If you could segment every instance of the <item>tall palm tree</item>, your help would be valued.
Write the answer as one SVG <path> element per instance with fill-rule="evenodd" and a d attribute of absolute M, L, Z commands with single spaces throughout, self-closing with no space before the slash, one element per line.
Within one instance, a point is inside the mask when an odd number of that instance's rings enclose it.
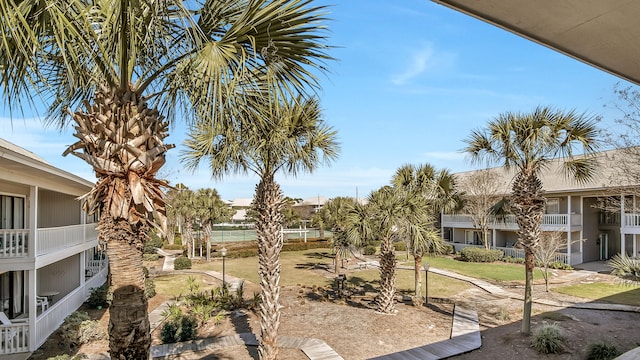
<path fill-rule="evenodd" d="M 181 234 L 182 244 L 187 246 L 186 252 L 188 257 L 192 257 L 194 246 L 194 237 L 193 230 L 194 222 L 197 216 L 196 195 L 191 189 L 185 187 L 184 186 L 174 198 L 168 209 L 171 217 L 176 218 L 181 225 Z"/>
<path fill-rule="evenodd" d="M 279 185 L 275 180 L 276 172 L 284 172 L 294 176 L 303 171 L 311 172 L 322 163 L 327 164 L 338 156 L 338 148 L 335 131 L 322 120 L 318 101 L 314 98 L 309 99 L 299 96 L 295 98 L 279 99 L 259 98 L 258 102 L 244 108 L 244 116 L 231 119 L 225 124 L 199 123 L 191 129 L 190 136 L 186 143 L 187 150 L 182 153 L 186 167 L 195 170 L 203 159 L 208 162 L 212 175 L 219 178 L 228 173 L 241 173 L 252 172 L 260 177 L 253 203 L 258 241 L 259 273 L 261 281 L 261 338 L 258 350 L 261 359 L 274 359 L 278 358 L 277 336 L 280 315 L 279 294 L 280 265 L 279 257 L 282 246 L 281 228 L 283 220 L 284 199 Z"/>
<path fill-rule="evenodd" d="M 142 245 L 156 216 L 162 217 L 165 212 L 160 188 L 167 184 L 155 177 L 165 161 L 165 153 L 174 146 L 162 143 L 168 132 L 168 123 L 180 116 L 191 119 L 210 118 L 218 120 L 224 109 L 231 109 L 236 98 L 234 88 L 240 82 L 244 87 L 264 82 L 266 65 L 276 66 L 281 70 L 275 80 L 279 88 L 302 90 L 317 84 L 311 69 L 323 69 L 322 59 L 327 59 L 322 31 L 323 7 L 310 7 L 310 0 L 217 0 L 184 2 L 180 0 L 155 1 L 103 0 L 74 1 L 70 0 L 0 0 L 0 85 L 3 99 L 11 109 L 20 111 L 23 105 L 45 104 L 48 121 L 63 127 L 71 120 L 75 122 L 77 142 L 65 151 L 84 159 L 95 171 L 98 180 L 93 190 L 85 197 L 87 212 L 100 211 L 99 236 L 107 242 L 114 299 L 110 309 L 110 356 L 115 359 L 145 359 L 149 357 L 150 337 L 142 267 Z"/>
<path fill-rule="evenodd" d="M 406 203 L 407 220 L 413 220 L 406 223 L 405 227 L 401 228 L 402 236 L 408 243 L 408 248 L 414 258 L 414 272 L 415 296 L 422 296 L 420 271 L 423 255 L 430 252 L 438 252 L 443 249 L 440 232 L 436 226 L 436 218 L 443 211 L 449 211 L 457 207 L 459 203 L 459 196 L 453 175 L 446 169 L 438 170 L 430 164 L 415 166 L 411 164 L 406 164 L 397 169 L 391 180 L 393 187 L 408 194 L 410 201 Z"/>
<path fill-rule="evenodd" d="M 231 210 L 222 200 L 216 189 L 207 188 L 203 189 L 199 189 L 195 195 L 196 207 L 195 205 L 196 216 L 202 224 L 202 231 L 206 240 L 206 259 L 210 261 L 211 240 L 211 236 L 214 224 L 222 222 L 229 221 L 231 216 Z"/>
<path fill-rule="evenodd" d="M 521 330 L 522 334 L 529 334 L 532 302 L 532 284 L 535 261 L 535 250 L 540 237 L 540 227 L 545 209 L 545 199 L 543 195 L 543 185 L 540 179 L 541 172 L 549 167 L 551 160 L 559 157 L 562 161 L 562 167 L 567 177 L 579 182 L 589 181 L 595 174 L 597 163 L 592 155 L 599 146 L 598 131 L 596 127 L 596 119 L 573 111 L 565 112 L 546 107 L 539 107 L 530 113 L 503 113 L 489 123 L 486 129 L 474 131 L 466 141 L 467 145 L 465 150 L 475 162 L 485 160 L 490 163 L 501 164 L 507 169 L 514 169 L 516 173 L 513 183 L 510 209 L 515 216 L 518 227 L 519 244 L 525 249 L 525 266 L 526 276 L 524 310 Z"/>

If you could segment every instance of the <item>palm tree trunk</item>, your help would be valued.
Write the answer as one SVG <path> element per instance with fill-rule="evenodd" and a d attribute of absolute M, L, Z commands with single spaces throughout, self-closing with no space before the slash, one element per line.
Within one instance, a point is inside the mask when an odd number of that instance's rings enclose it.
<path fill-rule="evenodd" d="M 414 268 L 415 290 L 415 296 L 420 298 L 421 294 L 421 289 L 422 285 L 421 280 L 421 276 L 420 272 L 421 268 L 422 257 L 421 255 L 419 256 L 414 256 Z"/>
<path fill-rule="evenodd" d="M 535 250 L 538 244 L 540 236 L 540 227 L 544 213 L 545 207 L 545 199 L 542 195 L 542 183 L 533 172 L 528 174 L 521 172 L 514 181 L 513 190 L 514 201 L 513 199 L 512 209 L 519 227 L 518 233 L 520 243 L 525 251 L 525 292 L 523 316 L 521 331 L 524 334 L 530 334 L 530 325 L 532 309 L 532 303 L 533 271 L 535 267 Z"/>
<path fill-rule="evenodd" d="M 395 275 L 396 261 L 394 248 L 391 239 L 389 238 L 382 241 L 380 252 L 380 292 L 377 301 L 377 311 L 381 313 L 388 314 L 394 313 L 395 309 Z"/>
<path fill-rule="evenodd" d="M 340 259 L 341 250 L 339 247 L 335 247 L 334 269 L 334 273 L 337 275 L 339 273 L 340 265 L 341 257 Z"/>
<path fill-rule="evenodd" d="M 107 252 L 109 261 L 111 284 L 113 291 L 113 299 L 109 311 L 109 346 L 111 359 L 125 360 L 132 359 L 148 359 L 151 342 L 150 333 L 150 325 L 147 311 L 148 304 L 144 292 L 144 277 L 142 261 L 143 245 L 146 238 L 147 226 L 139 226 L 135 227 L 125 219 L 115 220 L 108 215 L 102 215 L 99 229 L 101 237 L 107 239 Z"/>
<path fill-rule="evenodd" d="M 279 260 L 280 254 L 283 244 L 280 229 L 282 221 L 282 209 L 284 204 L 280 188 L 271 175 L 262 179 L 256 189 L 255 205 L 256 215 L 256 230 L 258 238 L 258 247 L 259 269 L 262 301 L 260 305 L 261 324 L 261 337 L 258 349 L 260 360 L 274 360 L 278 358 L 278 331 L 280 319 L 280 312 L 279 297 L 280 289 L 279 284 L 281 267 Z"/>
<path fill-rule="evenodd" d="M 185 239 L 187 243 L 187 257 L 192 258 L 193 244 L 193 240 L 192 221 L 190 218 L 186 218 L 184 222 L 183 233 L 183 246 L 184 246 Z"/>

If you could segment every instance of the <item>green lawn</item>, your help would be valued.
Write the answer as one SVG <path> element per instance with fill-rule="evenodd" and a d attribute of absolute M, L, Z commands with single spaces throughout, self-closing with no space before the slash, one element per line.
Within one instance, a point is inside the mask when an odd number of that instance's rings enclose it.
<path fill-rule="evenodd" d="M 471 277 L 492 281 L 525 281 L 525 272 L 524 265 L 497 262 L 493 263 L 474 263 L 461 261 L 446 257 L 431 256 L 423 257 L 423 263 L 428 263 L 433 267 L 451 271 Z M 542 279 L 542 274 L 538 271 L 534 271 L 534 279 Z M 413 265 L 413 261 L 409 261 L 404 265 Z"/>
<path fill-rule="evenodd" d="M 601 283 L 580 284 L 553 288 L 552 290 L 560 293 L 598 301 L 636 306 L 640 306 L 640 286 L 634 285 L 605 283 L 599 282 Z"/>
<path fill-rule="evenodd" d="M 333 258 L 329 249 L 313 249 L 302 251 L 290 251 L 282 252 L 280 260 L 282 268 L 280 284 L 284 286 L 291 285 L 325 286 L 333 283 L 333 278 L 326 278 L 311 270 L 315 267 L 325 267 L 333 270 Z M 230 259 L 225 260 L 225 270 L 227 274 L 250 281 L 254 283 L 259 283 L 257 257 Z M 464 282 L 436 275 L 429 274 L 429 297 L 449 297 L 472 286 Z M 348 273 L 348 280 L 351 284 L 365 287 L 375 291 L 378 286 L 379 273 L 376 268 Z M 397 270 L 397 290 L 410 293 L 414 288 L 414 276 L 412 270 Z M 217 260 L 208 263 L 194 264 L 193 269 L 212 270 L 222 272 L 222 260 Z M 424 283 L 424 271 L 422 277 Z"/>
<path fill-rule="evenodd" d="M 203 275 L 199 274 L 181 275 L 183 274 L 174 274 L 176 275 L 171 275 L 155 277 L 154 281 L 156 288 L 156 292 L 158 293 L 175 297 L 188 294 L 189 291 L 188 279 L 190 275 L 196 279 L 196 283 L 200 285 L 199 291 L 209 290 L 215 286 L 211 285 L 207 285 L 203 280 Z"/>

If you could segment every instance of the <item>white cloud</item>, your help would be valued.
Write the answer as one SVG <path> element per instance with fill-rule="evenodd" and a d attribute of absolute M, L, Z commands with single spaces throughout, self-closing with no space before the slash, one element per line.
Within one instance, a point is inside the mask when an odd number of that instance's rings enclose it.
<path fill-rule="evenodd" d="M 425 73 L 432 72 L 441 72 L 449 69 L 455 61 L 455 54 L 446 52 L 436 52 L 431 44 L 427 44 L 421 49 L 415 52 L 411 57 L 411 61 L 403 71 L 392 76 L 391 81 L 394 84 L 398 86 L 408 84 L 414 79 Z"/>

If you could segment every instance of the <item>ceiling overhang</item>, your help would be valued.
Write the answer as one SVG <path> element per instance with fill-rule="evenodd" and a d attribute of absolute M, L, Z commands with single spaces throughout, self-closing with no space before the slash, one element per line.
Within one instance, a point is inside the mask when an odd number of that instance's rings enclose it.
<path fill-rule="evenodd" d="M 638 20 L 640 16 L 640 1 L 626 0 L 536 0 L 431 0 L 438 3 L 469 15 L 504 29 L 636 84 L 640 84 L 640 26 Z"/>

